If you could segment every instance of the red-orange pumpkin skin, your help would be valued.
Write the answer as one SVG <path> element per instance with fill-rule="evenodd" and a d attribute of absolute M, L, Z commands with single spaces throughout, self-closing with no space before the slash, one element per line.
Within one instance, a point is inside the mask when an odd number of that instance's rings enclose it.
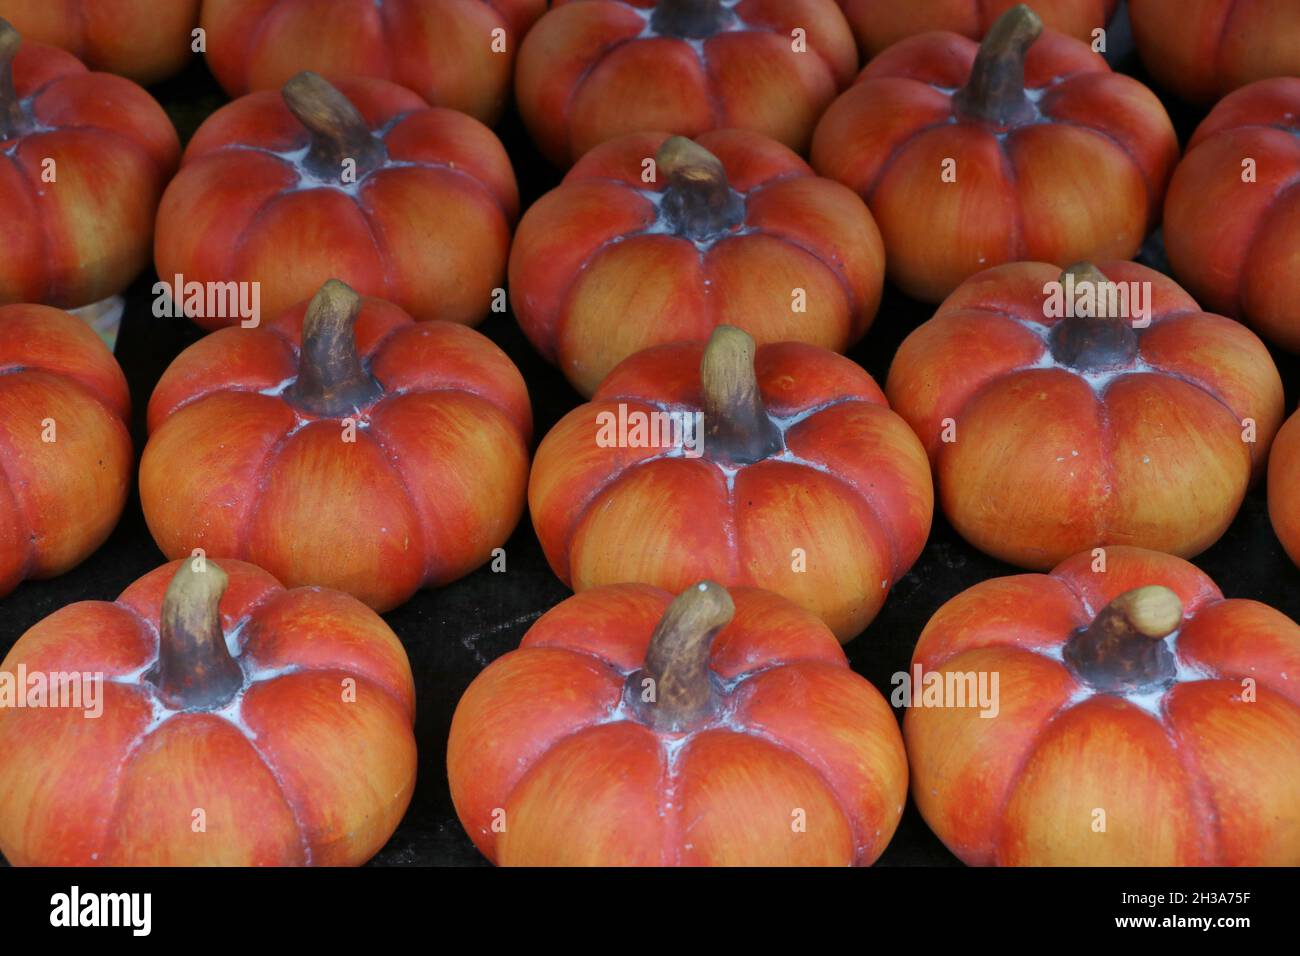
<path fill-rule="evenodd" d="M 141 84 L 150 84 L 179 73 L 192 54 L 193 30 L 198 24 L 200 0 L 0 0 L 0 15 L 31 40 L 66 49 L 93 69 L 119 74 Z"/>
<path fill-rule="evenodd" d="M 1268 505 L 1273 528 L 1293 562 L 1300 566 L 1300 497 L 1297 493 L 1300 489 L 1300 412 L 1290 418 L 1278 433 L 1269 460 L 1268 485 Z"/>
<path fill-rule="evenodd" d="M 273 577 L 251 565 L 228 559 L 207 563 L 227 573 L 230 584 L 220 602 L 220 631 L 238 647 L 246 686 L 224 710 L 173 711 L 158 695 L 148 673 L 158 662 L 160 611 L 170 580 L 189 559 L 160 567 L 132 584 L 115 602 L 86 601 L 64 607 L 28 630 L 0 666 L 5 671 L 102 673 L 102 713 L 97 719 L 71 708 L 7 708 L 0 711 L 0 760 L 6 785 L 0 792 L 0 849 L 11 864 L 39 866 L 358 865 L 377 853 L 395 829 L 412 796 L 416 771 L 413 681 L 405 653 L 396 637 L 377 615 L 347 595 L 318 589 L 285 590 Z"/>
<path fill-rule="evenodd" d="M 288 154 L 308 148 L 313 139 L 276 91 L 259 91 L 217 110 L 199 129 L 187 147 L 180 172 L 167 188 L 159 210 L 155 251 L 156 269 L 165 282 L 180 274 L 188 282 L 259 282 L 261 314 L 270 317 L 310 297 L 327 279 L 338 278 L 364 294 L 389 299 L 420 320 L 439 319 L 473 325 L 482 320 L 504 278 L 512 225 L 518 213 L 517 188 L 508 156 L 493 132 L 476 120 L 452 109 L 430 108 L 417 94 L 381 79 L 350 78 L 338 81 L 337 89 L 360 111 L 369 135 L 382 139 L 382 163 L 342 189 L 339 176 L 318 179 Z M 191 315 L 204 328 L 213 329 L 239 321 L 237 317 Z"/>
<path fill-rule="evenodd" d="M 201 23 L 207 34 L 207 63 L 230 96 L 241 96 L 253 90 L 276 89 L 300 70 L 310 70 L 333 77 L 368 76 L 393 81 L 421 94 L 430 104 L 459 110 L 489 124 L 499 117 L 508 94 L 515 54 L 525 33 L 546 8 L 545 0 L 334 0 L 323 11 L 319 3 L 301 0 L 204 0 Z"/>
<path fill-rule="evenodd" d="M 522 218 L 511 255 L 510 284 L 519 321 L 536 348 L 561 367 L 578 390 L 588 396 L 611 369 L 629 355 L 658 344 L 704 340 L 721 321 L 746 329 L 759 343 L 799 340 L 841 352 L 864 334 L 878 309 L 884 276 L 884 248 L 872 217 L 862 201 L 843 185 L 819 177 L 788 148 L 755 132 L 740 130 L 706 132 L 696 141 L 723 163 L 729 188 L 743 198 L 744 217 L 701 243 L 671 224 L 661 212 L 664 196 L 674 190 L 665 174 L 648 184 L 642 180 L 645 159 L 654 157 L 669 137 L 663 133 L 637 133 L 599 145 L 578 162 L 558 189 L 540 199 Z M 795 289 L 804 289 L 803 311 L 795 311 Z"/>
<path fill-rule="evenodd" d="M 84 322 L 58 310 L 38 305 L 0 306 L 0 461 L 0 597 L 9 593 L 24 579 L 53 577 L 78 564 L 102 544 L 118 521 L 131 485 L 134 460 L 126 423 L 130 408 L 127 381 L 110 352 Z"/>
<path fill-rule="evenodd" d="M 588 403 L 564 417 L 539 445 L 529 487 L 530 514 L 548 561 L 559 577 L 577 591 L 624 581 L 641 581 L 676 592 L 707 576 L 727 586 L 755 586 L 776 592 L 820 616 L 843 642 L 854 638 L 876 616 L 889 590 L 916 560 L 929 533 L 934 493 L 923 448 L 907 425 L 890 410 L 872 377 L 848 359 L 807 344 L 781 343 L 759 346 L 753 366 L 766 412 L 784 422 L 780 450 L 748 464 L 728 465 L 706 435 L 700 458 L 666 453 L 663 447 L 600 447 L 599 415 L 618 416 L 620 405 L 636 413 L 701 410 L 705 429 L 715 417 L 704 411 L 700 367 L 703 344 L 666 345 L 641 352 L 617 366 Z"/>
<path fill-rule="evenodd" d="M 1141 60 L 1158 85 L 1193 103 L 1207 104 L 1237 88 L 1261 79 L 1300 74 L 1300 7 L 1288 0 L 1129 0 L 1129 15 Z"/>
<path fill-rule="evenodd" d="M 1227 95 L 1198 127 L 1172 180 L 1165 206 L 1165 244 L 1173 270 L 1197 298 L 1215 310 L 1248 321 L 1261 335 L 1290 352 L 1300 352 L 1300 233 L 1300 105 L 1300 77 L 1263 80 Z"/>
<path fill-rule="evenodd" d="M 558 0 L 529 33 L 520 51 L 516 75 L 516 96 L 524 122 L 543 153 L 556 165 L 567 166 L 599 143 L 631 133 L 657 129 L 692 138 L 712 129 L 737 127 L 756 130 L 804 153 L 819 115 L 851 80 L 858 63 L 852 32 L 833 0 L 748 0 L 725 6 L 717 0 L 694 0 L 695 6 L 719 11 L 720 23 L 690 36 L 655 27 L 659 13 L 654 0 Z M 693 0 L 661 0 L 657 7 L 690 7 Z M 797 53 L 794 30 L 803 30 L 807 49 Z"/>
<path fill-rule="evenodd" d="M 1150 282 L 1151 326 L 1136 332 L 1136 356 L 1099 372 L 1059 358 L 1049 338 L 1061 321 L 1044 316 L 1045 285 L 1062 277 L 1058 267 L 1044 263 L 1014 263 L 989 270 L 966 281 L 899 348 L 886 385 L 891 404 L 927 445 L 943 510 L 958 531 L 977 548 L 1020 567 L 1043 571 L 1084 548 L 1114 543 L 1150 547 L 1190 558 L 1215 542 L 1235 517 L 1254 475 L 1260 474 L 1285 410 L 1282 382 L 1264 344 L 1240 323 L 1205 312 L 1171 280 L 1134 262 L 1107 262 L 1098 267 L 1112 283 Z"/>
<path fill-rule="evenodd" d="M 1024 116 L 995 123 L 961 110 L 954 95 L 969 83 L 979 45 L 952 33 L 930 33 L 904 39 L 873 60 L 820 120 L 812 145 L 812 165 L 821 175 L 841 181 L 865 198 L 884 237 L 890 278 L 911 297 L 937 303 L 968 276 L 1008 261 L 1037 260 L 1066 265 L 1080 260 L 1131 259 L 1158 220 L 1168 180 L 1179 155 L 1173 126 L 1156 96 L 1139 82 L 1111 71 L 1101 56 L 1073 37 L 1043 31 L 1024 56 Z"/>
<path fill-rule="evenodd" d="M 734 588 L 735 618 L 716 635 L 708 666 L 727 689 L 716 713 L 683 732 L 661 732 L 641 722 L 623 706 L 625 682 L 644 662 L 651 635 L 673 596 L 650 586 L 623 583 L 578 594 L 545 614 L 525 635 L 521 648 L 496 660 L 466 689 L 453 718 L 447 756 L 451 792 L 461 823 L 484 855 L 499 865 L 865 865 L 874 861 L 890 841 L 905 802 L 907 766 L 894 715 L 872 685 L 850 671 L 835 638 L 817 619 L 775 595 L 755 589 Z M 807 829 L 791 827 L 802 809 Z"/>
<path fill-rule="evenodd" d="M 858 40 L 859 48 L 869 57 L 877 55 L 889 46 L 907 37 L 926 32 L 942 30 L 960 34 L 973 40 L 981 39 L 996 19 L 1016 4 L 1019 0 L 924 0 L 920 2 L 899 2 L 895 0 L 838 0 Z M 1118 5 L 1118 0 L 1034 0 L 1031 6 L 1048 28 L 1088 43 L 1093 42 L 1093 31 L 1106 26 Z"/>
<path fill-rule="evenodd" d="M 319 416 L 294 404 L 286 383 L 297 378 L 306 303 L 258 329 L 229 328 L 210 335 L 183 352 L 162 376 L 148 406 L 151 437 L 141 461 L 141 501 L 153 538 L 168 557 L 180 557 L 198 548 L 255 562 L 289 585 L 321 585 L 347 591 L 379 611 L 406 601 L 419 587 L 447 583 L 480 565 L 506 540 L 522 513 L 527 481 L 531 413 L 524 381 L 508 358 L 480 333 L 448 322 L 416 323 L 395 305 L 365 298 L 356 322 L 356 353 L 381 388 L 357 410 Z"/>
<path fill-rule="evenodd" d="M 74 309 L 122 292 L 149 263 L 155 215 L 165 185 L 177 167 L 180 150 L 177 134 L 166 114 L 147 92 L 123 77 L 89 72 L 71 53 L 35 42 L 23 41 L 12 61 L 16 118 L 0 92 L 0 151 L 7 159 L 0 167 L 0 208 L 3 212 L 3 252 L 0 256 L 0 304 L 37 302 Z M 0 72 L 9 69 L 0 53 Z"/>
<path fill-rule="evenodd" d="M 1225 600 L 1211 579 L 1180 558 L 1135 548 L 1105 548 L 1105 571 L 1096 571 L 1092 552 L 1072 557 L 1050 573 L 991 579 L 967 590 L 939 609 L 919 639 L 912 663 L 935 675 L 997 672 L 1000 686 L 998 716 L 984 719 L 976 708 L 911 707 L 903 721 L 915 800 L 928 825 L 959 858 L 972 865 L 1299 865 L 1300 854 L 1300 690 L 1294 677 L 1300 664 L 1300 628 L 1280 612 L 1251 600 Z M 1098 611 L 1129 590 L 1159 585 L 1177 594 L 1184 615 L 1178 632 L 1162 641 L 1178 661 L 1177 676 L 1168 686 L 1137 695 L 1095 691 L 1062 657 L 1073 633 L 1090 625 Z"/>

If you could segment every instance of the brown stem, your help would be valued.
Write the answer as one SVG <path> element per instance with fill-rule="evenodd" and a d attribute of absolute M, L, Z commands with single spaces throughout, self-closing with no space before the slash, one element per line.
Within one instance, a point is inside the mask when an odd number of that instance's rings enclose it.
<path fill-rule="evenodd" d="M 31 130 L 31 121 L 22 108 L 15 86 L 13 72 L 13 62 L 22 43 L 22 38 L 15 28 L 4 19 L 0 17 L 0 141 L 16 138 Z"/>
<path fill-rule="evenodd" d="M 709 658 L 713 641 L 718 631 L 729 623 L 734 615 L 734 604 L 726 588 L 711 581 L 703 581 L 687 589 L 674 600 L 661 619 L 651 639 L 642 669 L 627 678 L 627 696 L 640 719 L 653 729 L 678 733 L 699 724 L 715 711 L 718 702 L 716 689 L 710 675 Z M 653 680 L 653 700 L 646 700 L 644 680 Z"/>
<path fill-rule="evenodd" d="M 285 393 L 287 399 L 302 409 L 318 416 L 329 417 L 357 411 L 374 401 L 382 392 L 381 387 L 365 369 L 357 352 L 355 340 L 355 322 L 360 309 L 360 296 L 340 280 L 331 279 L 322 286 L 309 305 L 304 319 L 297 377 Z"/>
<path fill-rule="evenodd" d="M 714 330 L 704 351 L 701 366 L 705 435 L 711 458 L 739 464 L 749 464 L 779 453 L 782 446 L 781 434 L 765 408 L 754 370 L 755 347 L 753 339 L 746 332 L 731 326 L 721 325 Z"/>
<path fill-rule="evenodd" d="M 657 172 L 667 179 L 661 210 L 676 233 L 694 241 L 707 240 L 734 228 L 743 222 L 745 211 L 743 198 L 730 188 L 723 165 L 710 151 L 685 137 L 671 136 L 660 146 L 655 159 Z"/>
<path fill-rule="evenodd" d="M 1078 675 L 1097 691 L 1104 693 L 1119 693 L 1144 690 L 1170 683 L 1176 675 L 1175 659 L 1164 639 L 1180 627 L 1183 614 L 1181 602 L 1175 592 L 1165 586 L 1149 585 L 1128 591 L 1120 595 L 1098 613 L 1091 625 L 1076 632 L 1066 643 L 1064 658 Z"/>
<path fill-rule="evenodd" d="M 732 17 L 731 12 L 721 4 L 721 0 L 658 0 L 650 20 L 651 29 L 661 35 L 682 38 L 704 39 L 715 35 Z"/>
<path fill-rule="evenodd" d="M 336 180 L 343 176 L 345 159 L 355 161 L 355 173 L 358 180 L 381 165 L 386 155 L 383 144 L 372 133 L 368 123 L 352 103 L 337 89 L 317 73 L 306 71 L 299 73 L 286 82 L 282 90 L 282 97 L 293 114 L 312 134 L 311 146 L 304 162 L 306 168 L 321 179 Z"/>
<path fill-rule="evenodd" d="M 953 101 L 959 115 L 965 118 L 984 121 L 1003 127 L 1030 122 L 1037 114 L 1025 91 L 1024 68 L 1026 54 L 1043 30 L 1042 20 L 1027 5 L 1019 4 L 1007 11 L 993 24 L 981 43 L 967 84 L 954 95 Z"/>
<path fill-rule="evenodd" d="M 1076 291 L 1084 282 L 1093 285 L 1097 315 L 1074 314 L 1061 319 L 1053 328 L 1049 336 L 1049 345 L 1053 358 L 1059 363 L 1081 371 L 1089 372 L 1130 365 L 1137 357 L 1139 350 L 1138 338 L 1130 320 L 1122 315 L 1109 315 L 1108 298 L 1104 291 L 1109 279 L 1091 263 L 1078 263 L 1067 268 L 1059 278 L 1066 301 L 1076 299 Z"/>
<path fill-rule="evenodd" d="M 182 563 L 170 583 L 163 600 L 160 622 L 160 643 L 157 669 L 151 677 L 161 698 L 168 706 L 178 710 L 216 709 L 228 703 L 243 686 L 244 678 L 241 668 L 228 650 L 218 608 L 228 582 L 227 574 L 209 560 L 197 571 L 192 560 Z"/>

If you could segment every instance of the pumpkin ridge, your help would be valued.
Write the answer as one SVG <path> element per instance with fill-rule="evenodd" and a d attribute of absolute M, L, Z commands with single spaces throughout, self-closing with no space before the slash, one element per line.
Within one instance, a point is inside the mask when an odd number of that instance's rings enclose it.
<path fill-rule="evenodd" d="M 426 540 L 428 536 L 422 521 L 417 520 L 421 517 L 421 510 L 412 491 L 411 484 L 405 471 L 398 462 L 400 456 L 396 455 L 383 434 L 383 430 L 371 419 L 371 412 L 383 404 L 391 397 L 399 397 L 384 395 L 376 402 L 366 416 L 369 426 L 365 429 L 366 437 L 376 445 L 383 456 L 388 470 L 392 473 L 406 498 L 412 515 L 418 517 L 413 529 L 419 536 L 421 558 L 420 587 L 424 587 L 431 578 L 431 566 L 436 542 Z M 409 394 L 429 394 L 424 392 L 408 393 Z"/>
<path fill-rule="evenodd" d="M 1280 186 L 1263 209 L 1252 230 L 1243 252 L 1243 263 L 1251 263 L 1256 245 L 1261 241 L 1269 219 L 1277 204 L 1288 193 L 1300 184 L 1300 168 L 1285 185 Z M 1243 310 L 1244 291 L 1248 269 L 1243 266 L 1238 273 L 1236 286 L 1233 291 L 1236 299 L 1234 313 L 1240 315 Z"/>
<path fill-rule="evenodd" d="M 1189 801 L 1195 810 L 1194 819 L 1205 845 L 1204 858 L 1207 865 L 1223 865 L 1223 837 L 1221 821 L 1221 807 L 1213 800 L 1204 772 L 1196 755 L 1183 745 L 1183 735 L 1175 725 L 1168 711 L 1168 697 L 1173 687 L 1160 700 L 1160 723 L 1176 760 L 1185 773 Z"/>
<path fill-rule="evenodd" d="M 1074 120 L 1054 116 L 1049 113 L 1053 124 L 1086 131 L 1094 134 L 1116 147 L 1122 152 L 1137 171 L 1143 183 L 1147 196 L 1148 215 L 1147 222 L 1149 231 L 1154 224 L 1154 220 L 1159 217 L 1160 210 L 1155 200 L 1156 193 L 1146 171 L 1129 146 L 1107 130 Z M 1093 74 L 1078 74 L 1087 77 Z"/>

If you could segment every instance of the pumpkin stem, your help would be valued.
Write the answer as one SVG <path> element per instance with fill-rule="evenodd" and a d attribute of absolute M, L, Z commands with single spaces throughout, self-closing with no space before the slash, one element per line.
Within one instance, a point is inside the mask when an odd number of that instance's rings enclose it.
<path fill-rule="evenodd" d="M 713 36 L 733 18 L 731 12 L 723 6 L 721 0 L 658 0 L 650 19 L 650 28 L 660 35 L 688 39 L 703 39 Z"/>
<path fill-rule="evenodd" d="M 0 17 L 0 141 L 11 139 L 23 135 L 31 128 L 31 122 L 22 108 L 15 86 L 13 72 L 13 62 L 22 43 L 22 38 L 16 29 L 4 19 Z"/>
<path fill-rule="evenodd" d="M 331 279 L 322 286 L 309 305 L 304 319 L 297 377 L 286 391 L 286 398 L 302 409 L 320 417 L 331 417 L 356 411 L 374 401 L 383 390 L 364 367 L 356 350 L 355 322 L 360 310 L 360 298 L 355 291 L 337 279 Z"/>
<path fill-rule="evenodd" d="M 680 136 L 670 136 L 660 148 L 655 159 L 657 171 L 667 177 L 661 210 L 676 234 L 694 241 L 705 241 L 736 227 L 743 221 L 745 211 L 743 198 L 730 188 L 723 165 L 714 154 L 691 140 Z"/>
<path fill-rule="evenodd" d="M 1119 595 L 1097 614 L 1091 625 L 1074 633 L 1065 646 L 1064 657 L 1075 673 L 1102 694 L 1144 690 L 1169 683 L 1175 677 L 1176 667 L 1173 655 L 1163 639 L 1178 629 L 1182 621 L 1183 609 L 1177 594 L 1165 586 L 1153 585 L 1136 588 Z"/>
<path fill-rule="evenodd" d="M 1037 114 L 1025 91 L 1024 67 L 1026 54 L 1043 30 L 1043 22 L 1027 5 L 1019 4 L 1007 11 L 992 25 L 981 44 L 967 84 L 954 95 L 953 101 L 959 115 L 965 118 L 984 121 L 1003 127 L 1018 125 L 1032 120 Z"/>
<path fill-rule="evenodd" d="M 170 707 L 179 710 L 217 709 L 230 701 L 244 685 L 244 674 L 229 650 L 222 628 L 218 606 L 228 584 L 227 574 L 214 563 L 206 560 L 201 571 L 194 567 L 195 561 L 185 560 L 179 567 L 165 594 L 161 610 L 159 657 L 152 679 L 162 700 Z"/>
<path fill-rule="evenodd" d="M 1059 321 L 1053 328 L 1048 339 L 1053 358 L 1059 363 L 1084 372 L 1093 372 L 1130 365 L 1136 358 L 1139 350 L 1138 336 L 1130 321 L 1120 315 L 1109 315 L 1109 296 L 1103 292 L 1110 280 L 1092 263 L 1078 263 L 1065 269 L 1059 279 L 1067 299 L 1073 299 L 1075 290 L 1085 283 L 1091 284 L 1095 293 L 1096 315 L 1073 314 Z"/>
<path fill-rule="evenodd" d="M 720 629 L 732 620 L 735 608 L 731 597 L 724 587 L 711 581 L 703 581 L 682 592 L 671 604 L 656 627 L 647 650 L 643 667 L 629 676 L 627 682 L 628 699 L 642 721 L 654 730 L 677 732 L 689 729 L 713 713 L 717 704 L 717 691 L 710 676 L 709 659 L 713 640 Z M 646 689 L 652 689 L 651 700 L 646 700 Z M 654 682 L 647 688 L 646 678 Z"/>
<path fill-rule="evenodd" d="M 359 111 L 341 92 L 315 72 L 303 71 L 288 80 L 282 89 L 282 97 L 293 114 L 311 132 L 311 144 L 303 165 L 319 179 L 341 181 L 345 171 L 344 163 L 348 160 L 354 161 L 356 181 L 383 164 L 386 154 L 382 142 L 373 135 L 369 126 Z"/>
<path fill-rule="evenodd" d="M 746 332 L 732 326 L 720 325 L 714 330 L 704 351 L 701 368 L 706 440 L 709 444 L 711 458 L 747 465 L 764 459 L 781 451 L 782 441 L 780 432 L 768 413 L 762 400 L 754 368 L 755 342 Z"/>

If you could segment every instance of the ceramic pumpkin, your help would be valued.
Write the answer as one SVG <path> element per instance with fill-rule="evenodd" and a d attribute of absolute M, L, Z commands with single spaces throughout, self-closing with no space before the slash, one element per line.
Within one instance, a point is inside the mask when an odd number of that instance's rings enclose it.
<path fill-rule="evenodd" d="M 1205 312 L 1171 280 L 1136 263 L 1112 262 L 1066 270 L 1044 263 L 1016 263 L 989 270 L 965 282 L 899 348 L 886 383 L 891 404 L 928 446 L 942 509 L 958 532 L 978 549 L 1023 568 L 1046 569 L 1079 550 L 1105 544 L 1131 544 L 1191 557 L 1213 544 L 1231 523 L 1254 475 L 1261 470 L 1284 410 L 1281 377 L 1262 342 L 1241 324 Z M 1082 296 L 1107 284 L 1139 291 L 1150 315 L 1138 315 L 1137 298 L 1115 311 L 1104 298 L 1094 307 Z M 1074 314 L 1060 315 L 1048 286 L 1056 281 L 1063 299 L 1075 299 Z"/>
<path fill-rule="evenodd" d="M 281 92 L 255 92 L 218 110 L 200 127 L 186 149 L 181 170 L 165 192 L 158 216 L 155 257 L 158 274 L 166 281 L 179 274 L 188 283 L 258 283 L 261 314 L 272 316 L 309 297 L 329 278 L 340 278 L 363 294 L 386 298 L 421 320 L 436 318 L 473 325 L 487 315 L 495 289 L 502 283 L 518 201 L 516 182 L 505 150 L 489 129 L 461 112 L 427 106 L 417 94 L 381 79 L 350 78 L 333 85 L 315 74 L 302 73 L 287 82 Z M 187 313 L 208 330 L 239 320 L 187 308 Z"/>
<path fill-rule="evenodd" d="M 930 828 L 967 864 L 1171 866 L 1300 865 L 1300 690 L 1300 628 L 1284 614 L 1252 600 L 1226 600 L 1209 577 L 1177 557 L 1135 548 L 1115 547 L 1071 557 L 1048 574 L 1029 574 L 984 581 L 952 599 L 933 616 L 917 643 L 912 669 L 935 688 L 997 675 L 997 714 L 987 718 L 971 706 L 917 706 L 915 697 L 903 723 L 916 803 Z"/>
<path fill-rule="evenodd" d="M 500 115 L 509 89 L 515 55 L 524 34 L 546 8 L 546 0 L 335 0 L 325 6 L 306 0 L 204 0 L 201 23 L 207 34 L 207 62 L 224 89 L 233 97 L 255 90 L 277 89 L 302 69 L 333 76 L 369 76 L 394 81 L 422 95 L 431 105 L 450 107 L 490 124 Z"/>
<path fill-rule="evenodd" d="M 755 130 L 803 153 L 819 115 L 852 78 L 858 62 L 852 34 L 834 0 L 557 0 L 531 31 L 520 49 L 516 77 L 516 96 L 524 122 L 543 153 L 556 165 L 567 166 L 599 143 L 627 134 L 656 129 L 693 138 L 711 129 L 737 127 Z"/>
<path fill-rule="evenodd" d="M 62 311 L 39 305 L 0 306 L 0 454 L 0 597 L 10 593 L 23 579 L 55 577 L 80 563 L 105 541 L 121 515 L 131 484 L 134 459 L 126 424 L 131 407 L 126 379 L 110 352 L 84 322 Z"/>
<path fill-rule="evenodd" d="M 30 40 L 59 47 L 72 53 L 91 68 L 121 75 L 142 84 L 151 84 L 180 72 L 193 53 L 193 31 L 198 24 L 199 0 L 21 0 L 0 0 L 0 15 Z"/>
<path fill-rule="evenodd" d="M 1278 78 L 1252 84 L 1225 97 L 1194 132 L 1185 157 L 1176 169 L 1165 205 L 1165 244 L 1171 267 L 1192 292 L 1210 308 L 1247 321 L 1266 338 L 1290 352 L 1300 352 L 1300 223 L 1300 191 L 1293 187 L 1300 177 L 1300 78 Z"/>
<path fill-rule="evenodd" d="M 176 558 L 198 548 L 255 562 L 289 585 L 321 585 L 349 592 L 376 609 L 387 610 L 405 601 L 421 586 L 446 583 L 482 564 L 509 535 L 523 510 L 532 417 L 523 380 L 507 357 L 479 333 L 451 323 L 415 323 L 402 310 L 380 300 L 360 299 L 344 284 L 332 280 L 310 301 L 260 329 L 222 329 L 185 350 L 164 373 L 149 403 L 150 439 L 141 461 L 140 494 L 146 521 L 162 552 Z"/>
<path fill-rule="evenodd" d="M 1133 258 L 1158 219 L 1168 179 L 1179 153 L 1171 121 L 1152 92 L 1131 78 L 1111 72 L 1104 60 L 1083 42 L 1042 29 L 1040 18 L 1021 4 L 1001 16 L 980 44 L 949 32 L 907 37 L 873 60 L 820 120 L 812 146 L 812 165 L 821 174 L 844 183 L 865 198 L 884 237 L 890 278 L 910 297 L 937 303 L 969 275 L 1010 260 L 1042 260 L 1064 265 L 1081 260 Z"/>
<path fill-rule="evenodd" d="M 1300 413 L 1292 416 L 1278 432 L 1269 460 L 1268 485 L 1268 505 L 1273 528 L 1293 562 L 1300 566 L 1300 502 L 1296 493 L 1300 486 Z"/>
<path fill-rule="evenodd" d="M 540 199 L 523 217 L 511 254 L 510 283 L 516 314 L 532 342 L 587 396 L 622 359 L 646 347 L 677 341 L 703 341 L 721 320 L 745 329 L 760 342 L 803 341 L 841 352 L 864 333 L 876 313 L 884 280 L 884 251 L 877 228 L 862 200 L 840 184 L 814 176 L 810 168 L 789 149 L 752 131 L 730 130 L 704 133 L 697 142 L 660 133 L 633 134 L 598 146 L 579 161 L 558 189 Z M 654 161 L 653 182 L 643 181 L 648 161 Z"/>
<path fill-rule="evenodd" d="M 0 167 L 0 303 L 39 302 L 64 308 L 85 307 L 122 291 L 148 263 L 154 217 L 164 185 L 176 167 L 180 150 L 176 132 L 160 106 L 141 88 L 121 77 L 89 72 L 74 56 L 54 47 L 24 41 L 9 23 L 0 19 L 0 152 L 6 160 Z"/>
<path fill-rule="evenodd" d="M 659 346 L 637 354 L 616 367 L 588 403 L 567 414 L 539 445 L 528 491 L 533 524 L 552 569 L 577 591 L 632 580 L 677 592 L 710 574 L 726 586 L 756 586 L 778 593 L 821 617 L 842 642 L 853 638 L 875 617 L 889 589 L 916 560 L 929 533 L 934 493 L 923 448 L 903 421 L 891 411 L 870 375 L 842 356 L 800 342 L 758 346 L 741 329 L 719 325 L 708 342 Z"/>
<path fill-rule="evenodd" d="M 922 0 L 918 2 L 898 2 L 894 0 L 838 0 L 857 38 L 860 49 L 869 57 L 876 55 L 895 42 L 920 33 L 939 30 L 954 32 L 975 40 L 981 39 L 1000 15 L 1016 4 L 1016 0 Z M 1032 7 L 1048 28 L 1091 44 L 1094 30 L 1105 27 L 1118 5 L 1118 0 L 1036 0 Z"/>
<path fill-rule="evenodd" d="M 1300 74 L 1300 7 L 1288 0 L 1130 0 L 1129 12 L 1134 38 L 1143 63 L 1158 85 L 1191 102 L 1207 104 L 1237 88 L 1261 79 Z"/>
<path fill-rule="evenodd" d="M 501 865 L 866 865 L 880 856 L 896 828 L 906 796 L 907 764 L 894 715 L 875 687 L 851 671 L 833 635 L 816 618 L 773 594 L 749 588 L 726 589 L 706 580 L 677 596 L 645 585 L 617 584 L 576 595 L 545 614 L 525 635 L 521 648 L 495 660 L 466 689 L 453 718 L 446 759 L 453 802 L 466 830 L 486 857 Z"/>
<path fill-rule="evenodd" d="M 372 857 L 394 832 L 410 800 L 416 776 L 413 679 L 402 644 L 377 615 L 347 595 L 320 589 L 285 590 L 272 576 L 246 562 L 184 560 L 160 567 L 136 581 L 115 602 L 83 601 L 58 610 L 23 635 L 0 667 L 16 686 L 31 686 L 32 676 L 62 673 L 81 680 L 67 706 L 0 707 L 0 849 L 11 864 L 36 866 L 357 865 Z M 94 679 L 98 688 L 93 706 L 86 688 Z"/>

